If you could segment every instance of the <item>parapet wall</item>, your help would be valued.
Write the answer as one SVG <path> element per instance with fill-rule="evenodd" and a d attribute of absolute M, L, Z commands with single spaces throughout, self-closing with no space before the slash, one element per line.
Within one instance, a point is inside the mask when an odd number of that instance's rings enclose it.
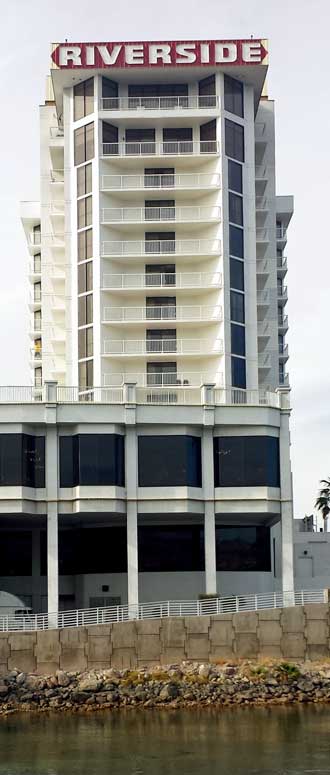
<path fill-rule="evenodd" d="M 326 603 L 279 609 L 210 616 L 173 618 L 158 620 L 149 620 L 27 633 L 0 633 L 0 675 L 16 668 L 23 672 L 49 675 L 60 669 L 67 671 L 79 671 L 115 667 L 120 668 L 179 663 L 185 660 L 208 661 L 213 662 L 219 659 L 242 658 L 253 659 L 270 657 L 301 661 L 305 659 L 315 660 L 330 656 L 330 606 Z"/>

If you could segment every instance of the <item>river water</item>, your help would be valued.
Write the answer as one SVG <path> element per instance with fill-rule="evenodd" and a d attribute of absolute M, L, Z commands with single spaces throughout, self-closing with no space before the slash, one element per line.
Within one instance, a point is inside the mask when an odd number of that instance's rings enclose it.
<path fill-rule="evenodd" d="M 241 708 L 213 710 L 175 710 L 102 712 L 88 715 L 11 716 L 0 719 L 0 775 L 105 775 L 219 775 L 303 775 L 321 775 L 330 773 L 330 708 L 323 706 L 296 706 L 289 708 Z"/>

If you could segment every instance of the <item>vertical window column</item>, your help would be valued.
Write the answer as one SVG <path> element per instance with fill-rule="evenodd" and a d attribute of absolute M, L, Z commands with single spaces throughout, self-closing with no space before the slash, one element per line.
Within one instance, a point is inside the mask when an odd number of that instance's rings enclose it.
<path fill-rule="evenodd" d="M 228 197 L 229 231 L 230 290 L 231 351 L 231 383 L 233 388 L 246 389 L 246 364 L 244 274 L 244 232 L 243 209 L 243 165 L 245 158 L 244 135 L 244 126 L 225 118 L 225 151 L 228 158 Z M 243 85 L 225 75 L 225 109 L 243 117 Z"/>
<path fill-rule="evenodd" d="M 92 187 L 92 163 L 84 163 L 77 167 L 77 257 L 78 265 L 77 269 L 78 279 L 78 371 L 79 392 L 84 392 L 91 389 L 94 383 L 93 370 L 93 210 Z"/>

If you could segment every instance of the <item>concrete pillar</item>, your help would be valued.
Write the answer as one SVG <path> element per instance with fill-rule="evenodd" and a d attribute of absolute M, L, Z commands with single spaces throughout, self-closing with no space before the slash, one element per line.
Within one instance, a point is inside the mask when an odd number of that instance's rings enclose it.
<path fill-rule="evenodd" d="M 37 613 L 41 612 L 41 578 L 40 555 L 40 530 L 36 528 L 32 530 L 32 608 L 34 613 Z"/>
<path fill-rule="evenodd" d="M 202 439 L 202 479 L 204 503 L 204 528 L 205 574 L 205 591 L 207 595 L 217 595 L 216 560 L 215 521 L 214 496 L 214 474 L 213 451 L 213 432 L 211 427 L 204 427 Z"/>
<path fill-rule="evenodd" d="M 125 451 L 125 463 L 126 483 L 127 505 L 127 572 L 128 594 L 128 606 L 137 606 L 139 602 L 138 583 L 138 518 L 137 495 L 137 467 L 138 459 L 136 425 L 126 426 Z"/>
<path fill-rule="evenodd" d="M 57 613 L 58 609 L 58 591 L 59 587 L 58 570 L 58 457 L 57 434 L 56 422 L 47 426 L 46 437 L 46 487 L 47 509 L 47 579 L 48 601 L 48 613 Z M 49 420 L 53 416 L 51 412 Z"/>
<path fill-rule="evenodd" d="M 294 589 L 294 563 L 293 540 L 293 504 L 292 481 L 290 454 L 290 441 L 289 422 L 290 410 L 285 408 L 281 410 L 280 438 L 279 442 L 280 452 L 280 476 L 281 498 L 281 534 L 282 556 L 282 587 L 283 593 L 292 593 Z M 292 606 L 292 595 L 285 594 L 284 605 L 287 598 L 287 604 Z"/>

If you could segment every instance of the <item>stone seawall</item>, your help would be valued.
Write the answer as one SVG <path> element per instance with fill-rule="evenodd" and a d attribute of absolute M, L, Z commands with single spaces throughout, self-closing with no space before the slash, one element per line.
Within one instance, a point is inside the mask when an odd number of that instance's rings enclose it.
<path fill-rule="evenodd" d="M 58 670 L 83 672 L 88 670 L 119 669 L 135 669 L 146 666 L 178 664 L 185 661 L 214 663 L 219 660 L 242 659 L 254 660 L 268 658 L 299 661 L 310 660 L 320 660 L 330 656 L 330 606 L 326 603 L 224 615 L 149 620 L 27 633 L 0 633 L 0 675 L 4 676 L 14 670 L 42 675 L 54 675 Z"/>

